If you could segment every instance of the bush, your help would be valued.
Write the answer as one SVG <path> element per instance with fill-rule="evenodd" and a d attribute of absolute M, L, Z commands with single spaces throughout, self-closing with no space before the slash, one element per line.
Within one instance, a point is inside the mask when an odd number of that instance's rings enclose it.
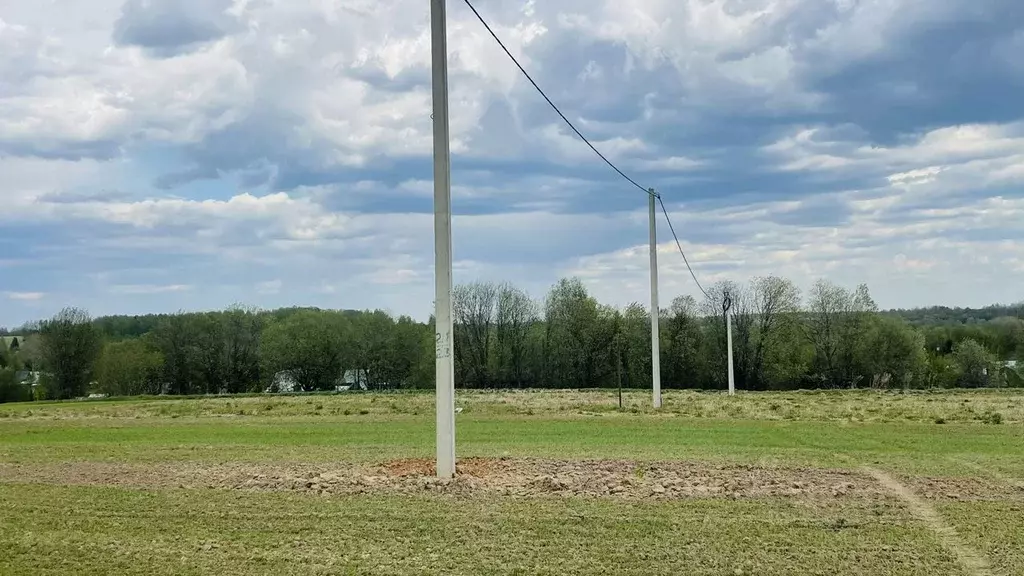
<path fill-rule="evenodd" d="M 1001 374 L 1006 386 L 1013 388 L 1024 388 L 1024 375 L 1021 373 L 1007 366 L 1002 369 Z"/>
<path fill-rule="evenodd" d="M 15 370 L 7 369 L 0 369 L 0 403 L 32 401 L 32 391 L 30 385 L 17 382 Z"/>
<path fill-rule="evenodd" d="M 987 411 L 981 415 L 980 420 L 987 424 L 1001 424 L 1003 421 L 1003 417 L 1001 413 L 993 411 Z"/>
<path fill-rule="evenodd" d="M 996 366 L 992 355 L 984 346 L 972 339 L 966 339 L 954 345 L 953 352 L 953 359 L 959 371 L 959 386 L 967 388 L 978 388 L 988 386 L 995 371 Z"/>

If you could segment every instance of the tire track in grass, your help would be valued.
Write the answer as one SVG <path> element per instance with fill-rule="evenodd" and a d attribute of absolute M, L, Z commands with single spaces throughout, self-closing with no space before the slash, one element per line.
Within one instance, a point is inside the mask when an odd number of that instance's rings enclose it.
<path fill-rule="evenodd" d="M 870 467 L 864 467 L 865 472 L 874 477 L 877 482 L 907 504 L 914 515 L 928 527 L 939 539 L 943 547 L 954 554 L 965 571 L 971 576 L 994 576 L 990 563 L 985 555 L 966 544 L 953 527 L 946 523 L 940 514 L 930 505 L 905 486 L 884 472 Z"/>

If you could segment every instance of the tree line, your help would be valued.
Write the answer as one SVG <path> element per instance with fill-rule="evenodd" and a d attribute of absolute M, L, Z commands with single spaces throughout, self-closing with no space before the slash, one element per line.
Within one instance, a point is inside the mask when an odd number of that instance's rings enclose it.
<path fill-rule="evenodd" d="M 434 319 L 425 323 L 384 312 L 290 308 L 268 311 L 236 306 L 216 312 L 90 318 L 86 311 L 70 308 L 29 328 L 18 351 L 0 345 L 0 401 L 42 398 L 66 399 L 94 393 L 122 396 L 149 394 L 209 394 L 277 391 L 285 387 L 303 391 L 328 391 L 348 383 L 371 389 L 410 389 L 434 387 Z M 804 294 L 788 279 L 768 275 L 743 284 L 723 281 L 710 287 L 705 297 L 680 296 L 659 312 L 662 385 L 667 388 L 726 388 L 726 328 L 724 302 L 731 301 L 735 378 L 740 390 L 778 390 L 808 388 L 901 388 L 1022 386 L 1020 373 L 1002 361 L 1024 357 L 1024 315 L 997 315 L 971 323 L 907 321 L 907 311 L 880 313 L 865 285 L 850 289 L 822 280 Z M 562 279 L 539 301 L 515 285 L 478 282 L 457 286 L 453 292 L 456 385 L 461 388 L 536 388 L 649 387 L 651 383 L 650 312 L 637 302 L 621 309 L 599 303 L 579 279 Z M 39 385 L 32 387 L 16 375 L 39 373 Z M 924 314 L 908 311 L 914 321 Z"/>

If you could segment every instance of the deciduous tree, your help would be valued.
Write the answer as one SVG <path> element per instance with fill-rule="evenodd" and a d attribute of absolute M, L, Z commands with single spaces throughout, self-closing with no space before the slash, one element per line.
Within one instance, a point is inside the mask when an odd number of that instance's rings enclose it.
<path fill-rule="evenodd" d="M 146 394 L 159 394 L 161 390 L 163 359 L 160 353 L 141 338 L 106 343 L 98 360 L 96 374 L 98 392 L 114 396 L 124 396 Z"/>
<path fill-rule="evenodd" d="M 296 381 L 303 391 L 330 390 L 339 383 L 346 370 L 352 367 L 354 352 L 351 337 L 352 328 L 347 318 L 338 312 L 305 310 L 297 312 L 284 319 L 270 323 L 265 329 L 261 340 L 260 353 L 269 379 L 279 372 L 287 372 Z"/>
<path fill-rule="evenodd" d="M 87 311 L 75 308 L 65 308 L 52 318 L 42 323 L 40 333 L 43 362 L 50 377 L 51 388 L 48 392 L 49 397 L 57 399 L 67 399 L 84 396 L 88 389 L 96 362 L 101 350 L 102 343 L 100 334 L 93 325 Z"/>

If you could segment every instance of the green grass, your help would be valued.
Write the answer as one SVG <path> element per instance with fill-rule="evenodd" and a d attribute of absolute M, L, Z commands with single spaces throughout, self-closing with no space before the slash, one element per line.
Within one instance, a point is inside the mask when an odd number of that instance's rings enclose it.
<path fill-rule="evenodd" d="M 656 505 L 595 500 L 545 498 L 522 500 L 434 498 L 410 496 L 325 498 L 306 496 L 175 490 L 152 492 L 113 489 L 0 485 L 0 572 L 12 575 L 68 574 L 365 574 L 669 574 L 718 575 L 862 574 L 959 575 L 954 559 L 940 548 L 929 533 L 896 508 L 842 506 L 812 509 L 782 501 L 679 500 Z"/>
<path fill-rule="evenodd" d="M 0 574 L 484 574 L 924 574 L 942 576 L 964 573 L 933 532 L 895 499 L 705 498 L 653 501 L 591 497 L 511 497 L 386 493 L 324 496 L 222 489 L 152 489 L 30 484 L 8 477 L 0 486 Z M 992 482 L 1024 481 L 1024 391 L 963 391 L 940 393 L 808 392 L 725 395 L 714 393 L 671 392 L 661 412 L 651 411 L 647 393 L 628 392 L 621 412 L 614 391 L 459 392 L 457 426 L 458 456 L 540 457 L 575 460 L 606 458 L 853 469 L 867 464 L 902 477 L 983 477 Z M 0 405 L 0 463 L 42 464 L 68 462 L 169 463 L 277 463 L 376 462 L 398 458 L 434 456 L 433 396 L 425 394 L 356 394 L 352 395 L 120 400 Z M 966 543 L 988 556 L 997 575 L 1024 574 L 1024 495 L 1017 499 L 933 503 Z M 1002 424 L 985 423 L 980 414 L 1001 413 Z"/>
<path fill-rule="evenodd" d="M 1024 574 L 1024 501 L 1012 501 L 1010 502 L 977 502 L 944 504 L 937 506 L 938 511 L 946 517 L 951 525 L 962 534 L 970 545 L 986 553 L 992 560 L 993 568 L 1003 574 Z"/>
<path fill-rule="evenodd" d="M 923 473 L 975 473 L 950 459 L 961 456 L 998 460 L 1011 472 L 1022 471 L 1021 448 L 1024 444 L 1024 427 L 1011 425 L 841 424 L 823 422 L 714 420 L 651 416 L 619 417 L 572 417 L 510 416 L 499 418 L 468 414 L 457 417 L 458 454 L 465 456 L 525 456 L 582 459 L 589 458 L 630 458 L 644 460 L 701 460 L 847 468 L 850 456 L 858 462 L 883 463 Z M 113 420 L 11 421 L 0 424 L 0 459 L 11 462 L 108 461 L 136 462 L 190 460 L 213 461 L 372 461 L 401 457 L 428 457 L 434 453 L 434 422 L 430 416 L 367 416 L 325 418 L 290 416 L 231 419 L 213 417 Z"/>

